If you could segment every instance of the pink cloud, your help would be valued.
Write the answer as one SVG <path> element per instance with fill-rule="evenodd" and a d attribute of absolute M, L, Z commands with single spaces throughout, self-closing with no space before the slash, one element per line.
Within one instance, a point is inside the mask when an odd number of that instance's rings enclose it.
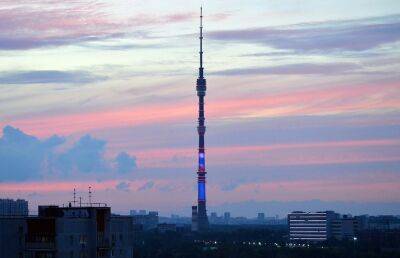
<path fill-rule="evenodd" d="M 101 190 L 105 190 L 109 188 L 113 188 L 117 185 L 117 181 L 92 182 L 85 182 L 78 181 L 74 182 L 37 182 L 15 183 L 0 183 L 0 190 L 3 192 L 16 192 L 20 191 L 27 192 L 38 192 L 42 193 L 55 192 L 71 192 L 74 188 L 81 189 L 87 189 L 90 185 L 94 189 Z"/>
<path fill-rule="evenodd" d="M 206 110 L 208 119 L 221 121 L 226 118 L 231 119 L 262 117 L 296 116 L 309 115 L 343 114 L 364 113 L 400 109 L 400 89 L 398 84 L 388 84 L 384 85 L 369 85 L 332 87 L 323 89 L 299 90 L 286 93 L 278 93 L 261 96 L 245 96 L 241 98 L 227 99 L 211 99 L 207 104 Z M 190 99 L 171 104 L 163 105 L 151 103 L 135 107 L 127 107 L 119 109 L 89 112 L 82 112 L 74 114 L 65 114 L 54 116 L 33 117 L 29 119 L 15 120 L 10 119 L 7 123 L 18 127 L 30 133 L 41 136 L 47 136 L 55 133 L 60 134 L 69 134 L 79 132 L 84 132 L 107 128 L 122 127 L 128 126 L 133 127 L 148 124 L 161 124 L 166 121 L 173 122 L 185 120 L 196 117 L 196 107 Z"/>
<path fill-rule="evenodd" d="M 146 105 L 134 108 L 123 108 L 116 110 L 108 110 L 86 113 L 67 114 L 62 116 L 40 117 L 12 122 L 9 123 L 17 126 L 32 134 L 40 136 L 47 136 L 55 133 L 60 134 L 69 134 L 77 132 L 85 132 L 102 128 L 108 128 L 124 126 L 135 126 L 156 123 L 161 123 L 165 121 L 175 121 L 180 118 L 184 117 L 188 117 L 195 114 L 195 108 L 190 106 L 186 103 L 180 103 L 173 105 Z"/>
<path fill-rule="evenodd" d="M 128 190 L 139 191 L 145 185 L 150 181 L 142 179 L 140 180 L 131 180 L 127 181 L 115 180 L 93 181 L 47 181 L 25 182 L 18 182 L 14 183 L 10 182 L 4 183 L 0 183 L 0 191 L 9 193 L 22 191 L 23 192 L 51 193 L 52 192 L 71 192 L 74 188 L 85 191 L 87 190 L 89 186 L 94 190 L 98 191 L 115 190 L 120 183 L 125 182 L 129 184 Z M 157 180 L 153 182 L 158 186 L 162 186 L 166 185 L 165 180 Z"/>
<path fill-rule="evenodd" d="M 195 200 L 196 193 L 194 187 L 189 186 L 195 183 L 189 180 L 168 179 L 166 180 L 154 180 L 154 187 L 145 191 L 138 190 L 150 181 L 146 180 L 136 180 L 128 182 L 130 191 L 118 191 L 116 187 L 120 181 L 88 182 L 43 182 L 21 183 L 0 183 L 1 196 L 14 195 L 21 195 L 24 199 L 30 192 L 38 195 L 29 197 L 31 204 L 66 203 L 72 200 L 73 187 L 77 189 L 80 195 L 86 199 L 88 186 L 92 186 L 94 194 L 94 201 L 106 202 L 115 209 L 121 209 L 125 210 L 130 207 L 153 207 L 157 209 L 169 210 L 170 208 L 187 207 Z M 389 201 L 398 202 L 400 194 L 400 184 L 399 180 L 371 182 L 349 180 L 345 178 L 340 179 L 314 180 L 299 180 L 295 181 L 283 180 L 270 182 L 264 181 L 240 184 L 234 191 L 222 191 L 219 185 L 209 182 L 208 189 L 209 205 L 217 205 L 229 202 L 238 202 L 251 200 L 258 201 L 286 201 L 318 199 L 326 201 Z M 168 194 L 162 189 L 166 186 L 175 186 L 168 190 Z M 134 193 L 135 198 L 131 198 Z"/>
<path fill-rule="evenodd" d="M 399 161 L 398 152 L 400 149 L 400 140 L 384 139 L 382 140 L 370 140 L 348 141 L 299 143 L 266 145 L 258 146 L 234 146 L 212 147 L 207 148 L 207 160 L 209 164 L 216 165 L 224 165 L 228 159 L 230 164 L 245 165 L 271 166 L 276 165 L 299 165 L 322 164 L 339 164 L 369 162 L 388 161 Z M 140 167 L 191 167 L 195 162 L 195 150 L 192 148 L 169 148 L 165 149 L 160 149 L 143 151 L 139 150 L 134 151 Z M 395 147 L 395 150 L 388 150 L 388 147 Z"/>
<path fill-rule="evenodd" d="M 46 39 L 47 38 L 63 36 L 93 36 L 108 33 L 117 29 L 118 23 L 112 22 L 106 14 L 100 10 L 106 5 L 96 2 L 83 2 L 75 1 L 68 4 L 61 2 L 46 2 L 39 1 L 35 3 L 28 3 L 26 2 L 10 8 L 8 3 L 2 7 L 0 17 L 2 26 L 0 26 L 0 35 L 6 35 L 11 32 L 13 37 L 23 37 L 28 36 Z"/>
<path fill-rule="evenodd" d="M 283 201 L 290 201 L 297 200 L 297 201 L 314 199 L 316 198 L 327 201 L 337 201 L 341 200 L 350 201 L 392 201 L 396 202 L 400 200 L 398 197 L 400 193 L 400 182 L 374 182 L 370 183 L 362 182 L 352 182 L 342 178 L 339 180 L 319 180 L 287 181 L 252 183 L 244 184 L 238 187 L 235 191 L 227 192 L 222 192 L 216 188 L 212 190 L 211 195 L 219 199 L 215 201 L 219 203 L 224 203 L 224 198 L 230 199 L 237 201 L 245 201 L 250 198 L 256 201 L 276 200 Z M 225 196 L 220 199 L 219 196 Z"/>
<path fill-rule="evenodd" d="M 0 49 L 11 50 L 20 50 L 48 46 L 57 46 L 80 43 L 90 41 L 96 41 L 118 37 L 123 37 L 126 33 L 146 26 L 157 25 L 162 25 L 187 21 L 193 18 L 193 13 L 176 13 L 164 15 L 153 15 L 141 14 L 130 17 L 122 17 L 114 15 L 106 10 L 112 9 L 112 2 L 107 3 L 96 1 L 55 1 L 41 0 L 39 1 L 6 1 L 0 3 Z"/>
<path fill-rule="evenodd" d="M 120 181 L 116 180 L 96 181 L 49 181 L 31 182 L 9 183 L 0 183 L 0 198 L 12 196 L 18 196 L 18 198 L 24 198 L 29 200 L 31 210 L 35 210 L 37 205 L 46 204 L 56 204 L 60 205 L 68 203 L 72 200 L 73 189 L 76 188 L 78 196 L 82 197 L 83 202 L 87 202 L 88 188 L 91 185 L 93 193 L 93 202 L 102 202 L 112 206 L 113 210 L 127 210 L 132 204 L 131 208 L 137 207 L 159 209 L 167 209 L 179 207 L 186 204 L 191 202 L 191 195 L 195 196 L 194 189 L 188 187 L 191 182 L 176 179 L 173 183 L 169 180 L 152 180 L 138 179 L 136 180 Z M 118 190 L 117 186 L 122 182 L 129 184 L 128 189 Z M 168 187 L 168 194 L 165 194 L 165 187 Z M 150 183 L 153 187 L 144 187 Z"/>

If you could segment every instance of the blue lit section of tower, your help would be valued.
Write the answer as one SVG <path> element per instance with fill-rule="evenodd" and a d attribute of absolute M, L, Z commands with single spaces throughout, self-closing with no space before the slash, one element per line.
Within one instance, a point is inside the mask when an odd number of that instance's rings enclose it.
<path fill-rule="evenodd" d="M 204 201 L 205 203 L 206 197 L 205 186 L 205 182 L 199 181 L 198 184 L 198 200 Z M 206 174 L 205 167 L 205 153 L 199 152 L 199 165 L 198 172 Z"/>
<path fill-rule="evenodd" d="M 204 98 L 206 94 L 206 79 L 204 78 L 203 57 L 203 19 L 202 10 L 201 8 L 200 25 L 200 61 L 199 76 L 197 80 L 197 85 L 196 89 L 199 100 L 199 104 L 198 129 L 199 140 L 198 157 L 198 169 L 197 173 L 198 185 L 198 200 L 197 227 L 199 231 L 203 231 L 207 229 L 209 225 L 208 220 L 206 206 L 206 178 L 205 155 L 205 143 L 204 138 L 206 130 L 205 121 Z"/>

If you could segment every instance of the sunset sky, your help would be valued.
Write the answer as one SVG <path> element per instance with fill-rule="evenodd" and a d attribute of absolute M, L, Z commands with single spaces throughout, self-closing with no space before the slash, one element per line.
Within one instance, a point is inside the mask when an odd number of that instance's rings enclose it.
<path fill-rule="evenodd" d="M 339 212 L 364 213 L 400 213 L 400 5 L 398 0 L 215 0 L 211 1 L 155 0 L 102 0 L 1 0 L 0 5 L 0 153 L 0 198 L 24 198 L 29 200 L 31 212 L 36 212 L 39 204 L 62 204 L 72 200 L 73 187 L 86 199 L 88 185 L 94 189 L 94 200 L 108 203 L 115 212 L 127 213 L 131 209 L 159 210 L 163 214 L 190 215 L 190 206 L 196 202 L 197 98 L 195 90 L 198 62 L 199 5 L 204 6 L 206 76 L 208 85 L 206 100 L 206 151 L 208 211 L 232 211 L 234 215 L 255 216 L 258 211 L 271 215 L 283 215 L 292 209 L 326 209 L 337 207 Z M 279 205 L 283 208 L 276 212 L 271 205 Z"/>

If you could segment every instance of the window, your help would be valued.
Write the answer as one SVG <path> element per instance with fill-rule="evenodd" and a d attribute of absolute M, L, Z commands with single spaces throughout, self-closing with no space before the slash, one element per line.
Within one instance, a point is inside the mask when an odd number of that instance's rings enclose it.
<path fill-rule="evenodd" d="M 70 235 L 70 245 L 72 246 L 74 243 L 74 239 L 73 235 Z"/>
<path fill-rule="evenodd" d="M 79 243 L 82 244 L 87 244 L 87 236 L 85 235 L 80 235 Z"/>

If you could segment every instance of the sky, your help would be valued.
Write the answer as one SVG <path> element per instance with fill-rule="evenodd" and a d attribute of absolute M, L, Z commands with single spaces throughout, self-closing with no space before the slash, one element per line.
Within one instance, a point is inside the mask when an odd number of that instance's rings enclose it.
<path fill-rule="evenodd" d="M 108 203 L 114 212 L 125 214 L 131 209 L 159 210 L 162 215 L 174 214 L 189 215 L 192 204 L 196 204 L 197 100 L 195 85 L 198 69 L 199 5 L 204 7 L 205 61 L 207 83 L 206 110 L 206 151 L 208 212 L 232 211 L 232 216 L 256 216 L 256 212 L 265 212 L 268 216 L 283 215 L 292 210 L 336 209 L 339 213 L 400 214 L 400 6 L 397 0 L 246 0 L 183 1 L 95 0 L 1 0 L 0 9 L 0 198 L 24 198 L 29 200 L 31 213 L 35 213 L 39 204 L 65 204 L 72 200 L 73 189 L 86 200 L 89 185 L 94 190 L 93 199 Z"/>

